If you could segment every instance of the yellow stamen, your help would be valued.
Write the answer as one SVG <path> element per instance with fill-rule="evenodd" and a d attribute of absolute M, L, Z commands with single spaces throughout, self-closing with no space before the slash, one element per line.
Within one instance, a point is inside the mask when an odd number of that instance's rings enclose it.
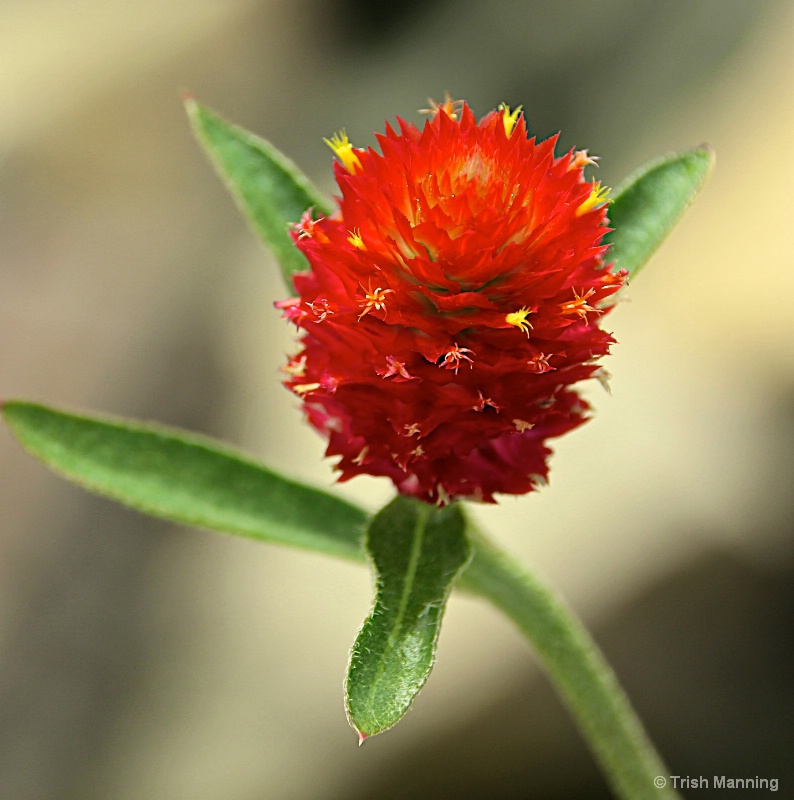
<path fill-rule="evenodd" d="M 348 242 L 356 248 L 361 250 L 365 250 L 366 248 L 360 233 L 360 229 L 353 229 L 355 230 L 349 231 L 350 235 L 348 238 Z"/>
<path fill-rule="evenodd" d="M 596 182 L 589 196 L 577 209 L 576 213 L 577 217 L 587 212 L 604 203 L 609 202 L 609 195 L 610 191 L 609 187 L 602 186 L 600 182 Z"/>
<path fill-rule="evenodd" d="M 335 134 L 330 139 L 324 139 L 325 143 L 332 149 L 334 153 L 340 160 L 345 168 L 351 173 L 355 173 L 356 170 L 361 168 L 361 163 L 355 149 L 350 142 L 344 129 Z"/>
<path fill-rule="evenodd" d="M 296 377 L 303 377 L 305 374 L 307 357 L 304 353 L 299 359 L 294 358 L 285 366 L 281 367 L 281 370 L 287 374 Z"/>
<path fill-rule="evenodd" d="M 529 337 L 529 332 L 533 326 L 527 321 L 527 317 L 532 311 L 526 307 L 523 307 L 518 310 L 510 313 L 506 315 L 505 320 L 508 324 L 512 325 L 518 328 Z"/>
<path fill-rule="evenodd" d="M 501 104 L 500 107 L 503 113 L 503 120 L 506 136 L 510 137 L 521 113 L 522 113 L 522 106 L 517 106 L 512 112 L 507 104 Z"/>
<path fill-rule="evenodd" d="M 310 393 L 320 388 L 321 384 L 319 383 L 310 383 L 306 384 L 293 385 L 291 388 L 297 394 L 302 396 L 302 395 Z"/>

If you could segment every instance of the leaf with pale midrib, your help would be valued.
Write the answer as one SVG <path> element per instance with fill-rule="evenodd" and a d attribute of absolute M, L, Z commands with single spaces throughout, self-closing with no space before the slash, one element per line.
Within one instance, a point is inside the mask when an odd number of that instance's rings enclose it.
<path fill-rule="evenodd" d="M 440 509 L 406 497 L 398 497 L 374 516 L 366 533 L 366 546 L 377 573 L 376 603 L 360 631 L 352 651 L 346 687 L 348 717 L 362 739 L 389 729 L 402 718 L 425 683 L 434 663 L 436 644 L 447 599 L 454 583 L 470 557 L 463 514 L 457 504 Z"/>
<path fill-rule="evenodd" d="M 354 559 L 363 558 L 362 542 L 367 513 L 337 497 L 291 480 L 212 440 L 161 427 L 73 414 L 26 402 L 12 401 L 3 404 L 2 413 L 8 426 L 27 450 L 66 478 L 98 494 L 102 494 L 141 511 L 171 521 Z"/>

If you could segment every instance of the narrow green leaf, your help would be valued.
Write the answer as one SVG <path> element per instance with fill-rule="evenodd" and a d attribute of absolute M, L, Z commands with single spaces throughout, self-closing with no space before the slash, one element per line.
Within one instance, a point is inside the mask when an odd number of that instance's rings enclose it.
<path fill-rule="evenodd" d="M 457 505 L 439 509 L 405 497 L 397 497 L 372 519 L 366 535 L 366 544 L 377 573 L 376 597 L 373 609 L 360 631 L 352 651 L 346 686 L 346 698 L 349 720 L 359 733 L 360 739 L 385 731 L 401 719 L 426 681 L 434 662 L 436 643 L 447 599 L 456 578 L 466 565 L 470 555 L 463 514 Z"/>
<path fill-rule="evenodd" d="M 91 418 L 21 401 L 9 401 L 2 406 L 2 414 L 13 433 L 28 451 L 70 480 L 98 494 L 102 494 L 145 513 L 171 521 L 354 559 L 363 559 L 363 532 L 367 517 L 366 512 L 331 495 L 294 482 L 213 441 L 182 432 L 125 421 Z"/>
<path fill-rule="evenodd" d="M 608 257 L 620 268 L 626 268 L 632 276 L 647 262 L 693 201 L 705 182 L 714 164 L 714 151 L 705 145 L 690 151 L 668 155 L 648 163 L 631 175 L 616 189 L 614 198 L 609 208 L 610 226 L 615 229 L 604 238 L 612 244 Z"/>
<path fill-rule="evenodd" d="M 207 153 L 241 209 L 265 244 L 269 247 L 279 263 L 286 285 L 292 290 L 292 275 L 308 268 L 308 262 L 294 244 L 289 234 L 289 224 L 297 222 L 308 208 L 315 207 L 320 215 L 331 213 L 331 206 L 296 165 L 267 141 L 227 121 L 189 97 L 184 103 L 196 136 Z"/>

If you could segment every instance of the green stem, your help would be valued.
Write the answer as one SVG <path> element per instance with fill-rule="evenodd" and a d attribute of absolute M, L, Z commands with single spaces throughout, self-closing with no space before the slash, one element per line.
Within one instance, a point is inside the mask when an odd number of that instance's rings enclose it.
<path fill-rule="evenodd" d="M 669 778 L 670 773 L 654 750 L 640 722 L 602 654 L 574 613 L 546 586 L 488 540 L 469 521 L 469 534 L 474 556 L 459 585 L 488 599 L 518 626 L 533 646 L 561 696 L 567 704 L 616 796 L 625 800 L 672 800 L 681 796 L 669 786 L 658 788 L 653 781 L 658 777 Z"/>

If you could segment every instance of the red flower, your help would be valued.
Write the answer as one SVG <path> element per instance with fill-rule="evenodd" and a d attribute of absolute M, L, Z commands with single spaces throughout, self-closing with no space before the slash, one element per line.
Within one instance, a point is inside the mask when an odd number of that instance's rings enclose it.
<path fill-rule="evenodd" d="M 382 153 L 354 148 L 343 133 L 329 142 L 342 163 L 334 165 L 341 196 L 338 210 L 331 218 L 313 219 L 309 211 L 296 227 L 294 239 L 312 267 L 294 278 L 299 297 L 276 304 L 303 331 L 301 351 L 287 364 L 287 386 L 301 398 L 309 422 L 330 440 L 326 455 L 339 457 L 340 481 L 361 473 L 389 476 L 401 493 L 441 504 L 462 497 L 494 502 L 494 493 L 523 494 L 546 482 L 547 439 L 564 433 L 585 422 L 588 406 L 571 387 L 594 374 L 614 339 L 598 327 L 613 294 L 625 283 L 625 272 L 614 272 L 604 263 L 606 223 L 605 190 L 584 178 L 583 168 L 592 161 L 584 150 L 554 158 L 555 137 L 539 143 L 528 138 L 523 117 L 505 107 L 486 115 L 478 124 L 469 106 L 448 101 L 436 105 L 422 130 L 398 118 L 399 133 L 389 126 L 378 140 Z"/>

